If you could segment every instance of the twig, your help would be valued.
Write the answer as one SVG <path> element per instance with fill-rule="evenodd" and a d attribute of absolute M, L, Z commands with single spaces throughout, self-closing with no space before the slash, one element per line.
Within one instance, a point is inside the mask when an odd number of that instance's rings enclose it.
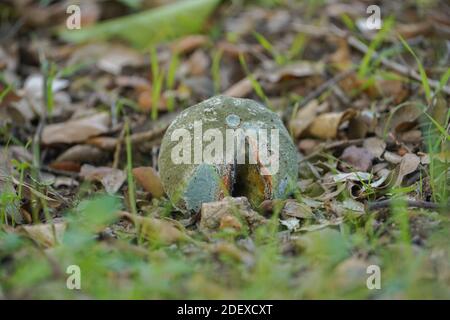
<path fill-rule="evenodd" d="M 412 207 L 430 209 L 438 209 L 444 207 L 439 204 L 433 202 L 418 200 L 406 200 L 406 204 L 408 207 Z M 396 200 L 392 199 L 386 199 L 388 200 L 384 200 L 372 202 L 368 204 L 368 210 L 371 211 L 379 209 L 386 208 L 390 207 L 394 202 Z"/>

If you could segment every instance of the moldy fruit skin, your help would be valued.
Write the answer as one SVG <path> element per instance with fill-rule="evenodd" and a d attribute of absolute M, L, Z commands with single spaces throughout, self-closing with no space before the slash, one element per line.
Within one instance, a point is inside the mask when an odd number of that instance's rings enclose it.
<path fill-rule="evenodd" d="M 256 101 L 222 96 L 216 96 L 184 110 L 172 123 L 167 130 L 162 141 L 158 164 L 161 178 L 164 189 L 174 206 L 183 212 L 195 213 L 199 212 L 203 203 L 218 201 L 227 196 L 246 196 L 253 207 L 257 207 L 263 200 L 286 198 L 292 191 L 297 182 L 298 172 L 298 153 L 289 134 L 278 115 Z M 210 164 L 206 163 L 174 164 L 171 157 L 173 147 L 177 145 L 179 141 L 171 141 L 171 136 L 175 129 L 187 129 L 193 137 L 194 121 L 202 121 L 202 133 L 209 129 L 218 129 L 222 134 L 225 145 L 226 129 L 266 129 L 270 136 L 271 129 L 279 129 L 279 167 L 277 172 L 272 175 L 261 175 L 261 164 L 242 164 L 230 163 Z M 191 159 L 194 159 L 194 147 L 195 139 L 192 138 Z M 248 149 L 246 155 L 246 163 L 248 163 Z M 211 142 L 203 142 L 203 147 Z"/>

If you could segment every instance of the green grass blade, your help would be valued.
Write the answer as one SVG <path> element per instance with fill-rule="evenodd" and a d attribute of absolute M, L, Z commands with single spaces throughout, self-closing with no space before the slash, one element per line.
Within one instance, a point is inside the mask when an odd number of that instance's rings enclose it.
<path fill-rule="evenodd" d="M 421 79 L 422 85 L 424 89 L 426 97 L 428 103 L 431 102 L 432 95 L 431 88 L 428 81 L 428 77 L 427 76 L 424 68 L 423 65 L 420 60 L 412 49 L 409 45 L 400 34 L 399 38 L 403 45 L 411 54 L 415 59 L 417 63 L 418 66 Z"/>

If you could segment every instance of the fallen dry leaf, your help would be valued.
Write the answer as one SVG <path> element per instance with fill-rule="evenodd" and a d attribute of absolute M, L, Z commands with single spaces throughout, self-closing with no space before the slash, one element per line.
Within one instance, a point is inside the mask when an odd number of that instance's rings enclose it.
<path fill-rule="evenodd" d="M 289 124 L 291 130 L 296 138 L 300 137 L 305 130 L 309 127 L 319 113 L 328 109 L 328 103 L 325 102 L 319 105 L 318 100 L 314 99 L 302 108 L 298 110 L 296 114 L 291 120 Z"/>
<path fill-rule="evenodd" d="M 175 53 L 179 54 L 183 54 L 191 52 L 200 47 L 203 46 L 208 43 L 208 37 L 207 37 L 203 35 L 189 35 L 174 42 L 171 46 L 172 51 Z"/>
<path fill-rule="evenodd" d="M 47 145 L 58 143 L 77 143 L 82 142 L 91 137 L 107 132 L 109 129 L 110 117 L 108 113 L 101 112 L 80 119 L 70 120 L 65 122 L 48 125 L 43 129 L 42 136 L 42 142 Z"/>
<path fill-rule="evenodd" d="M 114 45 L 109 47 L 107 51 L 103 54 L 101 56 L 97 63 L 98 68 L 102 70 L 110 73 L 118 76 L 121 72 L 123 67 L 130 66 L 135 67 L 142 66 L 145 60 L 143 55 L 136 51 L 124 46 Z"/>
<path fill-rule="evenodd" d="M 93 163 L 100 162 L 105 155 L 105 153 L 100 149 L 96 147 L 89 145 L 80 144 L 73 146 L 66 150 L 61 154 L 57 157 L 56 162 L 67 162 L 88 163 Z"/>
<path fill-rule="evenodd" d="M 324 69 L 324 64 L 321 62 L 304 61 L 300 61 L 292 64 L 287 65 L 277 70 L 266 75 L 265 76 L 269 82 L 273 83 L 277 83 L 286 79 L 306 77 L 306 76 L 319 75 L 323 73 Z"/>
<path fill-rule="evenodd" d="M 397 164 L 401 162 L 403 157 L 395 153 L 388 151 L 386 151 L 383 156 L 386 161 L 390 163 Z"/>
<path fill-rule="evenodd" d="M 86 164 L 81 167 L 80 176 L 89 181 L 99 181 L 103 185 L 105 189 L 108 193 L 113 194 L 117 192 L 125 181 L 126 179 L 126 174 L 121 170 L 108 167 L 95 167 L 91 165 Z"/>
<path fill-rule="evenodd" d="M 371 153 L 374 158 L 376 158 L 380 159 L 384 152 L 386 148 L 386 142 L 379 138 L 375 137 L 364 139 L 363 146 L 369 153 Z"/>
<path fill-rule="evenodd" d="M 370 169 L 372 165 L 373 155 L 364 148 L 357 147 L 352 145 L 345 149 L 340 157 L 341 160 L 345 162 L 341 164 L 341 167 L 346 168 L 350 165 L 350 169 L 353 170 L 363 171 L 365 172 Z"/>
<path fill-rule="evenodd" d="M 27 236 L 39 245 L 45 248 L 49 248 L 54 246 L 62 241 L 63 234 L 68 224 L 61 222 L 59 223 L 49 224 L 25 225 L 20 227 L 20 230 Z"/>
<path fill-rule="evenodd" d="M 394 186 L 399 186 L 403 180 L 403 178 L 407 175 L 416 171 L 420 163 L 420 159 L 417 155 L 410 153 L 408 153 L 403 156 L 401 161 L 398 167 L 398 172 L 397 177 L 394 183 Z"/>
<path fill-rule="evenodd" d="M 152 194 L 153 197 L 158 198 L 162 197 L 164 195 L 164 191 L 159 175 L 156 170 L 151 167 L 137 167 L 132 170 L 133 175 L 137 181 L 144 189 L 146 191 Z"/>
<path fill-rule="evenodd" d="M 138 98 L 138 104 L 141 110 L 147 112 L 151 111 L 153 107 L 152 96 L 151 88 L 140 92 Z M 161 96 L 158 102 L 158 103 L 157 107 L 158 111 L 167 111 L 167 102 L 164 96 Z"/>
<path fill-rule="evenodd" d="M 309 127 L 305 130 L 305 135 L 314 137 L 322 139 L 331 139 L 336 138 L 338 131 L 340 125 L 344 122 L 354 117 L 357 113 L 354 109 L 349 109 L 343 112 L 334 112 L 326 113 L 322 114 L 315 118 Z"/>
<path fill-rule="evenodd" d="M 242 79 L 233 85 L 224 92 L 223 95 L 228 96 L 239 98 L 245 97 L 252 92 L 253 88 L 251 80 L 247 77 Z"/>

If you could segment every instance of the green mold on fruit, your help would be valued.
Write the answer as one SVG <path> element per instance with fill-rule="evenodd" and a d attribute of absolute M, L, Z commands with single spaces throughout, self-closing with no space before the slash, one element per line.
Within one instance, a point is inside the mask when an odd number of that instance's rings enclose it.
<path fill-rule="evenodd" d="M 184 110 L 172 123 L 167 130 L 162 141 L 159 159 L 159 170 L 164 189 L 175 207 L 184 212 L 194 213 L 199 212 L 203 203 L 221 200 L 226 196 L 246 196 L 253 207 L 258 207 L 263 200 L 285 198 L 290 195 L 296 183 L 298 174 L 298 153 L 287 131 L 278 115 L 253 100 L 220 96 L 216 96 Z"/>

